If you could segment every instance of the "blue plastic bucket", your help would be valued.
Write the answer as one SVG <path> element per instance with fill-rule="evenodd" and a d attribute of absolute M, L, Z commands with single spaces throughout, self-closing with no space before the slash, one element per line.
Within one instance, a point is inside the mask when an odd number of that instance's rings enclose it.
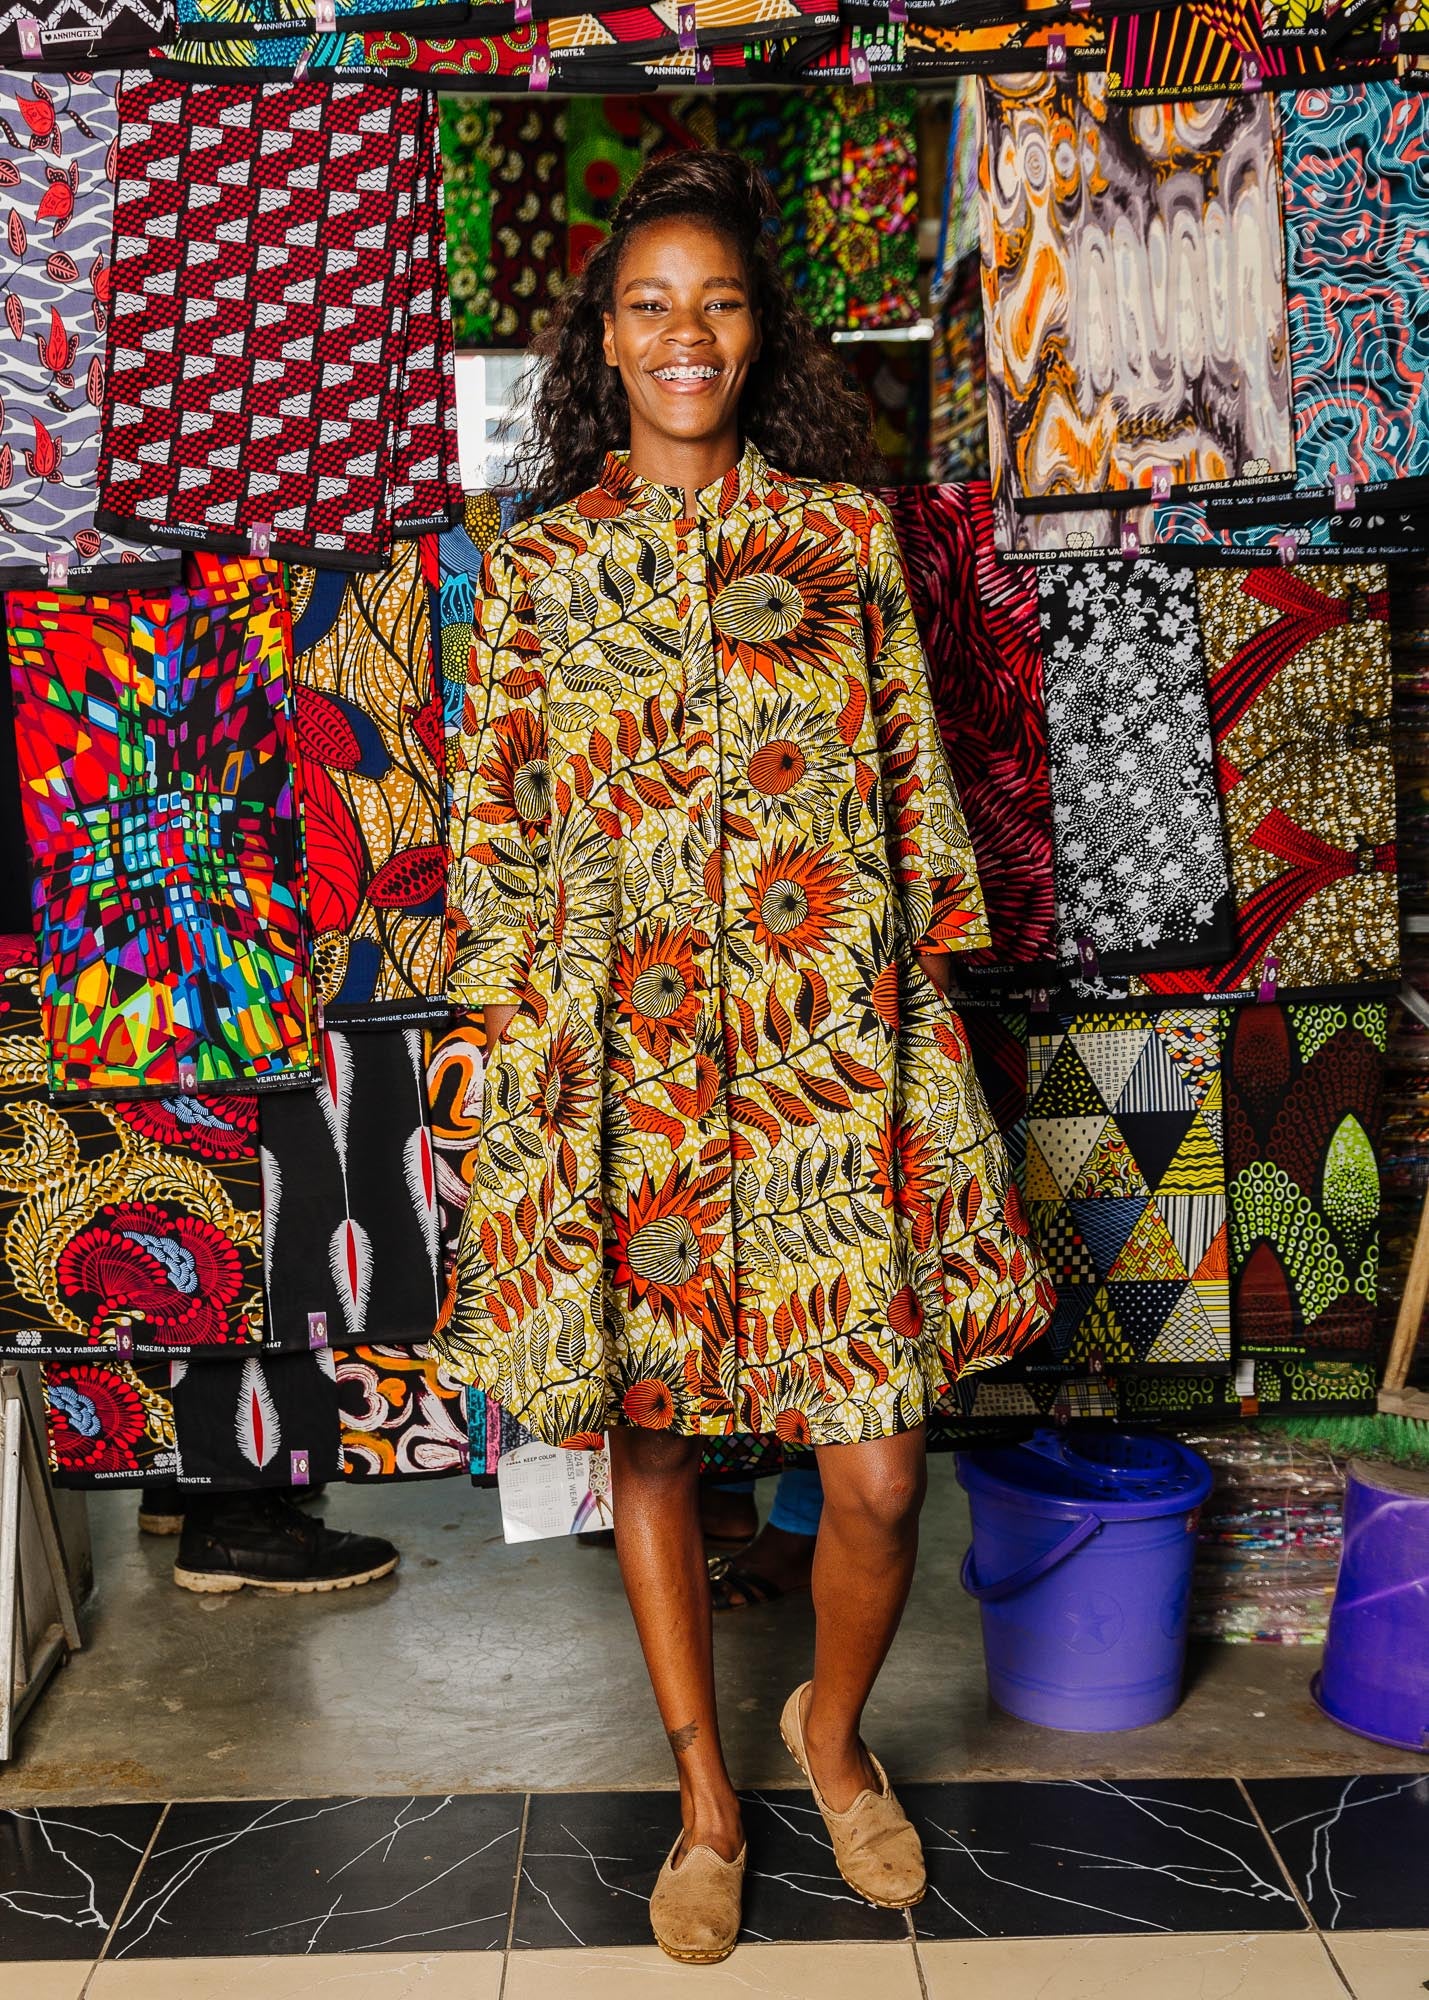
<path fill-rule="evenodd" d="M 1312 1694 L 1323 1711 L 1343 1727 L 1378 1742 L 1409 1751 L 1429 1752 L 1429 1473 L 1358 1461 L 1350 1466 L 1346 1492 L 1343 1549 L 1322 1668 L 1312 1683 Z"/>
<path fill-rule="evenodd" d="M 1171 1439 L 1111 1433 L 1067 1439 L 1045 1430 L 1018 1447 L 958 1454 L 958 1476 L 972 1504 L 972 1545 L 963 1564 L 962 1585 L 979 1601 L 989 1691 L 996 1704 L 1024 1720 L 1063 1730 L 1104 1732 L 1143 1727 L 1174 1712 L 1182 1689 L 1198 1514 L 1213 1484 L 1210 1469 L 1198 1455 Z"/>

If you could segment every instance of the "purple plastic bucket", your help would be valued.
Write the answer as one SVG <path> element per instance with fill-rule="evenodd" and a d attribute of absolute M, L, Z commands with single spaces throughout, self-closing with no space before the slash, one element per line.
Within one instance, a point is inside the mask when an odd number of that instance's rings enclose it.
<path fill-rule="evenodd" d="M 1311 1685 L 1314 1698 L 1329 1718 L 1359 1735 L 1403 1750 L 1429 1752 L 1429 1473 L 1356 1460 L 1350 1467 L 1346 1490 L 1343 1550 L 1322 1668 Z"/>
<path fill-rule="evenodd" d="M 958 1454 L 958 1475 L 971 1500 L 972 1545 L 963 1564 L 963 1586 L 979 1601 L 989 1692 L 998 1705 L 1023 1720 L 1067 1731 L 1107 1732 L 1143 1727 L 1171 1714 L 1179 1702 L 1183 1680 L 1198 1513 L 1213 1484 L 1210 1469 L 1198 1455 L 1171 1439 L 1110 1433 L 1068 1440 L 1047 1430 L 1015 1448 Z"/>

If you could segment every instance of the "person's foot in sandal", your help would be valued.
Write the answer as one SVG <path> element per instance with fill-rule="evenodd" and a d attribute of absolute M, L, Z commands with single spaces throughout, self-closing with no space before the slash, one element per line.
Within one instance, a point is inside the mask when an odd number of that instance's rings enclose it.
<path fill-rule="evenodd" d="M 715 1611 L 732 1611 L 772 1602 L 783 1597 L 809 1591 L 816 1536 L 793 1533 L 767 1524 L 742 1554 L 714 1559 L 709 1563 L 712 1601 Z"/>

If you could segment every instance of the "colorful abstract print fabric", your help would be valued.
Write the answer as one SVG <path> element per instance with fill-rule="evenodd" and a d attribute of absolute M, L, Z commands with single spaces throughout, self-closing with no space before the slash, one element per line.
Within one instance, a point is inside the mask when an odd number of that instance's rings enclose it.
<path fill-rule="evenodd" d="M 909 949 L 943 955 L 989 942 L 967 831 L 940 747 L 922 652 L 888 515 L 864 494 L 785 479 L 751 448 L 684 521 L 680 494 L 639 480 L 613 455 L 597 487 L 506 537 L 485 558 L 468 695 L 457 745 L 451 900 L 465 926 L 452 987 L 459 1004 L 521 1003 L 486 1067 L 484 1109 L 443 1352 L 547 1442 L 597 1434 L 610 1419 L 707 1435 L 744 1430 L 826 1442 L 884 1435 L 921 1423 L 962 1372 L 995 1365 L 1033 1336 L 1043 1319 L 1042 1282 L 955 1016 Z"/>
<path fill-rule="evenodd" d="M 313 974 L 317 998 L 329 1025 L 398 1023 L 445 1016 L 447 816 L 443 706 L 435 683 L 431 622 L 431 586 L 436 580 L 435 541 L 401 542 L 392 567 L 374 575 L 353 576 L 331 570 L 294 570 L 290 575 L 294 621 L 294 694 L 304 820 Z"/>
<path fill-rule="evenodd" d="M 64 67 L 80 69 L 148 48 L 172 33 L 176 24 L 174 0 L 9 0 L 0 10 L 0 64 L 31 68 L 37 62 L 49 70 Z M 29 54 L 21 39 L 21 22 L 37 21 L 41 32 L 42 49 L 38 60 Z"/>
<path fill-rule="evenodd" d="M 60 557 L 76 580 L 120 588 L 178 578 L 177 559 L 100 532 L 95 523 L 101 411 L 104 399 L 104 339 L 111 301 L 117 73 L 45 75 L 0 70 L 0 186 L 8 213 L 0 253 L 0 584 L 36 586 L 49 582 L 48 563 Z"/>
<path fill-rule="evenodd" d="M 26 957 L 0 978 L 0 1353 L 82 1358 L 104 1349 L 110 1356 L 230 1352 L 258 1342 L 264 1329 L 256 1098 L 235 1095 L 51 1104 L 32 944 Z"/>
<path fill-rule="evenodd" d="M 262 1100 L 260 1128 L 269 1345 L 291 1351 L 372 1340 L 411 1346 L 428 1338 L 437 1314 L 438 1207 L 421 1035 L 416 1029 L 371 1029 L 352 1036 L 325 1029 L 319 1037 L 320 1071 L 313 1090 L 276 1093 Z"/>
<path fill-rule="evenodd" d="M 1327 492 L 1336 475 L 1376 488 L 1429 480 L 1429 325 L 1424 316 L 1423 244 L 1429 227 L 1429 96 L 1404 91 L 1391 81 L 1304 90 L 1283 100 L 1281 127 L 1291 369 L 1293 373 L 1297 487 Z"/>
<path fill-rule="evenodd" d="M 1228 1022 L 1225 1057 L 1226 1160 L 1229 1184 L 1232 1295 L 1239 1352 L 1335 1359 L 1372 1357 L 1377 1292 L 1380 1185 L 1378 1154 L 1382 1122 L 1387 1006 L 1369 1001 L 1352 1008 L 1321 1004 L 1240 1009 Z"/>
<path fill-rule="evenodd" d="M 1056 508 L 1075 496 L 1150 488 L 1159 473 L 1175 485 L 1215 484 L 1294 471 L 1283 254 L 1272 109 L 1255 96 L 1182 104 L 1155 111 L 1107 103 L 1104 78 L 1024 75 L 982 81 L 985 146 L 980 174 L 980 216 L 987 339 L 991 465 L 999 550 L 1038 545 L 1037 530 L 1019 520 L 1018 500 Z M 1065 532 L 1086 531 L 1097 517 L 1079 515 Z"/>
<path fill-rule="evenodd" d="M 1233 911 L 1226 846 L 1217 791 L 1193 571 L 1159 563 L 1098 560 L 1039 568 L 1037 578 L 1051 763 L 1059 959 L 1065 967 L 1113 971 L 1153 965 L 1183 965 L 1230 946 Z"/>
<path fill-rule="evenodd" d="M 444 1363 L 425 1347 L 409 1349 L 369 1344 L 337 1352 L 334 1357 L 340 1412 L 344 1475 L 348 1480 L 405 1479 L 447 1476 L 468 1470 L 470 1449 L 464 1387 Z"/>
<path fill-rule="evenodd" d="M 6 598 L 19 765 L 40 945 L 41 997 L 53 1090 L 126 1095 L 224 1091 L 300 1081 L 311 1072 L 310 995 L 304 961 L 298 820 L 292 773 L 291 640 L 287 601 L 273 573 L 159 597 L 12 593 Z"/>
<path fill-rule="evenodd" d="M 1220 1021 L 1214 1009 L 1155 1014 L 1077 1014 L 1029 1031 L 1029 1107 L 1024 1184 L 1031 1223 L 1057 1287 L 1057 1308 L 1045 1341 L 1031 1351 L 1027 1366 L 1122 1371 L 1185 1369 L 1226 1370 L 1231 1361 L 1225 1168 L 1223 1155 Z"/>
<path fill-rule="evenodd" d="M 113 315 L 110 322 L 101 468 L 101 526 L 242 554 L 266 528 L 274 556 L 332 566 L 379 567 L 391 554 L 394 461 L 409 330 L 406 319 L 424 135 L 436 141 L 423 94 L 351 81 L 213 85 L 131 71 L 121 80 Z"/>
<path fill-rule="evenodd" d="M 990 491 L 985 481 L 964 485 L 898 487 L 885 493 L 907 571 L 914 612 L 928 659 L 930 682 L 942 739 L 971 835 L 993 940 L 985 962 L 1028 966 L 1054 956 L 1052 815 L 1037 584 L 1027 572 L 999 562 L 994 546 Z M 983 953 L 968 958 L 969 971 L 984 961 Z"/>

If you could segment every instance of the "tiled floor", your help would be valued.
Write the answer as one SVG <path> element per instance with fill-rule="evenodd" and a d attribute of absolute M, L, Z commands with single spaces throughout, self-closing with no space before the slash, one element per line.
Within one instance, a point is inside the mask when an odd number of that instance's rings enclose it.
<path fill-rule="evenodd" d="M 1346 2000 L 1420 2000 L 1429 1982 L 1429 1775 L 1354 1778 L 1020 1781 L 908 1786 L 902 1796 L 922 1829 L 930 1867 L 930 1895 L 908 1916 L 869 1909 L 843 1886 L 806 1791 L 759 1791 L 745 1797 L 751 1855 L 744 1943 L 718 1968 L 676 1967 L 650 1945 L 646 1897 L 677 1825 L 671 1793 L 501 1794 L 0 1810 L 0 1994 L 31 2000 L 415 2000 L 660 2000 L 1144 2000 Z"/>

